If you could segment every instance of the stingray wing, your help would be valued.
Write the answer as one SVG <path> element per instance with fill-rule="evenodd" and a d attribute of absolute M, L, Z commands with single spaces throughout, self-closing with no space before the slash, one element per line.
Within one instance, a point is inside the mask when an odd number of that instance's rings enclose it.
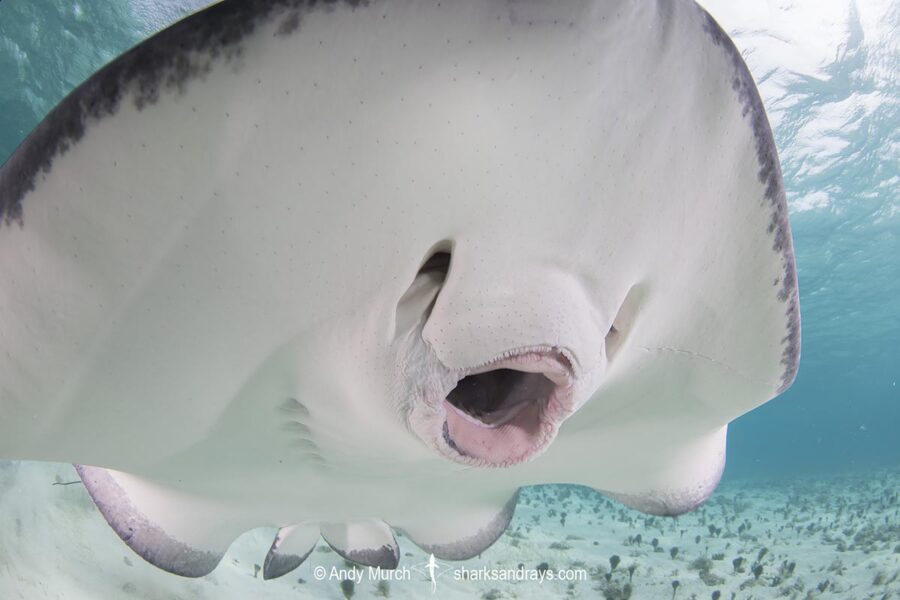
<path fill-rule="evenodd" d="M 649 512 L 676 513 L 694 507 L 712 491 L 723 464 L 726 423 L 789 386 L 799 357 L 799 314 L 789 225 L 775 147 L 757 91 L 736 49 L 709 16 L 690 2 L 452 3 L 311 3 L 226 1 L 178 23 L 112 62 L 61 102 L 0 170 L 0 322 L 0 457 L 78 462 L 113 470 L 81 469 L 89 490 L 121 537 L 152 563 L 186 576 L 207 573 L 236 534 L 260 524 L 318 523 L 344 555 L 389 565 L 397 555 L 382 518 L 440 556 L 469 557 L 494 541 L 511 517 L 510 499 L 521 484 L 557 481 L 585 483 Z M 498 352 L 522 322 L 485 311 L 481 299 L 517 289 L 515 317 L 556 310 L 542 274 L 570 273 L 593 316 L 589 324 L 544 318 L 533 326 L 596 348 L 597 369 L 585 369 L 590 399 L 563 427 L 560 437 L 540 459 L 511 469 L 457 472 L 445 467 L 379 403 L 359 370 L 380 368 L 360 339 L 388 339 L 403 322 L 395 311 L 429 248 L 453 240 L 453 266 L 429 317 L 435 342 L 458 333 L 465 322 L 495 327 Z M 304 525 L 272 550 L 271 577 L 299 563 L 315 535 Z M 510 266 L 538 262 L 544 269 L 510 274 Z"/>

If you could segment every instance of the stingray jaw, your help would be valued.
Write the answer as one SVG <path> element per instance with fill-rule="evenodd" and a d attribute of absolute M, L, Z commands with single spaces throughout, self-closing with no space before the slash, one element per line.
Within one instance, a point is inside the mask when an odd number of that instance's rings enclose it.
<path fill-rule="evenodd" d="M 450 389 L 428 394 L 422 401 L 429 406 L 430 417 L 423 425 L 427 430 L 427 436 L 441 454 L 450 459 L 467 465 L 489 467 L 510 466 L 530 459 L 541 453 L 554 439 L 562 422 L 575 411 L 574 392 L 575 375 L 571 353 L 548 345 L 509 351 L 487 363 L 454 372 L 455 383 Z"/>

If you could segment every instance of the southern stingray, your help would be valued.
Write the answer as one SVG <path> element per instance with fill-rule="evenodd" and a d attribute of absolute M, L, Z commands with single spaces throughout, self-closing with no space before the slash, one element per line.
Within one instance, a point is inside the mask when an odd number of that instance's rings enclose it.
<path fill-rule="evenodd" d="M 759 95 L 741 56 L 713 19 L 691 1 L 494 0 L 329 2 L 227 0 L 177 23 L 111 62 L 59 103 L 0 170 L 0 458 L 74 462 L 95 504 L 122 539 L 146 560 L 170 572 L 195 577 L 209 573 L 238 534 L 261 525 L 281 527 L 264 564 L 265 577 L 280 576 L 300 564 L 321 536 L 341 555 L 360 564 L 397 566 L 396 528 L 437 557 L 461 560 L 486 550 L 510 522 L 519 486 L 557 482 L 584 484 L 642 512 L 672 516 L 694 508 L 711 494 L 723 470 L 727 423 L 790 386 L 799 358 L 799 310 L 790 229 L 776 148 Z"/>

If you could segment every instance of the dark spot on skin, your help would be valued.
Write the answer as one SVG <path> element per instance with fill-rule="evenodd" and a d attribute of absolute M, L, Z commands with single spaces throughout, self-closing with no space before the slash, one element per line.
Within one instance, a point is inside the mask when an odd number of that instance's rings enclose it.
<path fill-rule="evenodd" d="M 289 35 L 297 30 L 300 25 L 300 16 L 299 12 L 291 12 L 281 23 L 275 35 L 282 36 Z"/>
<path fill-rule="evenodd" d="M 131 49 L 101 69 L 67 96 L 31 133 L 0 169 L 0 222 L 23 224 L 22 199 L 35 188 L 36 176 L 50 172 L 53 160 L 66 152 L 81 140 L 91 120 L 98 120 L 116 113 L 123 98 L 130 95 L 139 110 L 158 101 L 163 91 L 183 92 L 190 81 L 209 72 L 215 62 L 221 60 L 234 61 L 242 55 L 240 42 L 260 25 L 287 14 L 278 31 L 286 35 L 299 30 L 302 12 L 316 9 L 333 10 L 338 6 L 367 6 L 369 0 L 224 0 L 173 25 Z"/>
<path fill-rule="evenodd" d="M 762 101 L 751 74 L 733 42 L 712 17 L 703 9 L 698 7 L 705 19 L 704 29 L 710 36 L 714 44 L 724 50 L 734 66 L 735 74 L 732 85 L 742 106 L 742 114 L 749 118 L 754 133 L 759 167 L 758 178 L 765 187 L 765 199 L 770 203 L 771 217 L 767 230 L 773 237 L 773 250 L 781 255 L 783 270 L 778 298 L 787 305 L 785 313 L 787 334 L 782 340 L 783 349 L 781 363 L 785 366 L 778 393 L 787 389 L 795 379 L 799 364 L 800 352 L 800 317 L 796 267 L 794 258 L 786 198 L 777 150 Z"/>

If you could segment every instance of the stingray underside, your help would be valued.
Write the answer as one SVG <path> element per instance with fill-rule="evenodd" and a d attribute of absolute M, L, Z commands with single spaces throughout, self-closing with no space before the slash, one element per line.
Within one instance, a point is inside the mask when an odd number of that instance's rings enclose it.
<path fill-rule="evenodd" d="M 777 152 L 759 95 L 739 52 L 711 17 L 692 2 L 342 2 L 226 0 L 177 23 L 109 63 L 57 106 L 0 169 L 0 458 L 75 462 L 89 494 L 123 541 L 151 563 L 178 575 L 201 576 L 213 570 L 235 536 L 257 525 L 280 528 L 265 561 L 264 577 L 277 577 L 300 565 L 321 537 L 348 560 L 392 569 L 401 556 L 394 527 L 439 559 L 468 559 L 490 546 L 510 524 L 519 487 L 548 481 L 586 484 L 636 509 L 666 516 L 692 509 L 709 496 L 723 471 L 727 422 L 784 391 L 794 379 L 799 358 L 799 309 L 791 238 Z M 485 375 L 474 370 L 521 347 L 553 353 L 572 376 L 570 416 L 556 429 L 495 434 L 476 457 L 488 406 L 455 397 L 437 441 L 460 455 L 450 461 L 411 431 L 417 390 L 454 372 L 473 385 L 539 381 L 538 389 L 556 389 L 537 375 Z M 539 453 L 520 461 L 533 437 L 543 444 Z M 508 462 L 485 469 L 469 464 L 484 458 Z"/>

